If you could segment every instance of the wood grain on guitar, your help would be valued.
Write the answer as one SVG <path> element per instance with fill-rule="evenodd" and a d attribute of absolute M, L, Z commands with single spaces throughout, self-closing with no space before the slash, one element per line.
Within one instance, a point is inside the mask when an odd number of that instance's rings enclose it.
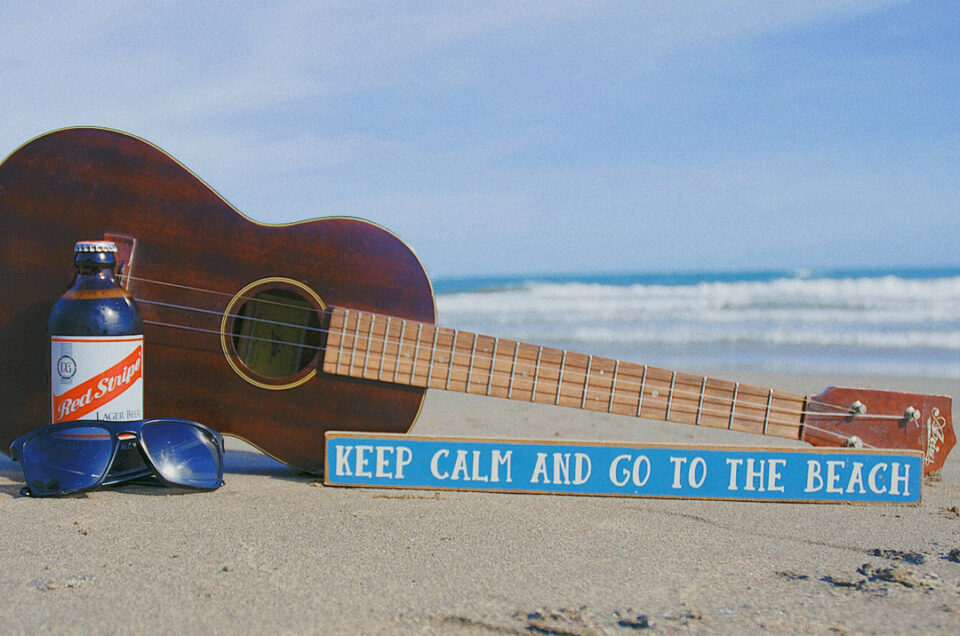
<path fill-rule="evenodd" d="M 5 357 L 0 384 L 0 444 L 5 451 L 12 439 L 49 421 L 46 320 L 51 305 L 72 278 L 70 256 L 75 240 L 108 236 L 119 244 L 125 265 L 120 280 L 136 297 L 145 322 L 145 408 L 149 414 L 191 418 L 247 440 L 279 460 L 311 473 L 322 471 L 323 435 L 326 430 L 405 432 L 413 425 L 427 387 L 805 440 L 814 444 L 914 448 L 924 453 L 927 472 L 939 468 L 955 442 L 949 397 L 836 388 L 814 397 L 436 327 L 432 288 L 419 260 L 397 236 L 365 220 L 332 217 L 287 225 L 265 225 L 249 220 L 168 154 L 144 141 L 121 132 L 92 128 L 74 128 L 48 133 L 24 145 L 0 164 L 0 235 L 4 293 L 0 300 L 0 347 Z"/>

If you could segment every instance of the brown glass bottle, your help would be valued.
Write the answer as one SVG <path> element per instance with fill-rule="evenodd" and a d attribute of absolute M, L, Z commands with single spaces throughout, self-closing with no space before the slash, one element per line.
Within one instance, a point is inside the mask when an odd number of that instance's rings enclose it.
<path fill-rule="evenodd" d="M 75 244 L 75 281 L 53 305 L 48 325 L 51 341 L 51 370 L 52 422 L 92 419 L 114 421 L 129 421 L 143 419 L 143 327 L 139 312 L 130 294 L 117 284 L 114 274 L 116 245 L 108 241 L 82 241 Z"/>

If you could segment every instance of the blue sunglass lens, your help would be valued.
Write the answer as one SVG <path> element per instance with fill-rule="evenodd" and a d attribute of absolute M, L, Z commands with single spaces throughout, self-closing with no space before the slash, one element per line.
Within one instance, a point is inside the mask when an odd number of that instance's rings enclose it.
<path fill-rule="evenodd" d="M 141 434 L 143 446 L 156 470 L 169 482 L 185 486 L 211 489 L 220 487 L 222 474 L 220 449 L 215 438 L 203 429 L 183 421 L 173 420 L 152 420 L 143 423 Z"/>
<path fill-rule="evenodd" d="M 23 447 L 21 466 L 27 483 L 33 493 L 40 496 L 62 494 L 90 487 L 97 483 L 108 468 L 113 449 L 113 441 L 109 430 L 100 426 L 86 425 L 59 429 L 38 435 L 26 441 Z"/>

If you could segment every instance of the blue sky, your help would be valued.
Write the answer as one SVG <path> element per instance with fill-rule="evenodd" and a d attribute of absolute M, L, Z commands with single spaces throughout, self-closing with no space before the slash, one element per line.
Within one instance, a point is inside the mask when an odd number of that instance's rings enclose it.
<path fill-rule="evenodd" d="M 960 7 L 954 2 L 835 1 L 785 2 L 384 2 L 0 2 L 0 156 L 47 129 L 81 124 L 114 127 L 140 136 L 169 151 L 247 215 L 263 222 L 285 222 L 332 215 L 358 216 L 385 225 L 411 244 L 433 277 L 523 273 L 960 265 Z"/>

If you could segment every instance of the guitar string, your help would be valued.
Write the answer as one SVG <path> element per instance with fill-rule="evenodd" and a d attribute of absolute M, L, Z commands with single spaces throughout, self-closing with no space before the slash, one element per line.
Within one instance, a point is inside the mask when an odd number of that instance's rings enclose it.
<path fill-rule="evenodd" d="M 255 318 L 232 315 L 232 317 L 238 317 L 255 322 L 261 322 L 281 326 L 285 326 L 306 331 L 328 332 L 331 331 L 320 328 L 314 328 L 298 324 Z M 167 303 L 163 303 L 144 299 L 139 299 L 142 303 L 159 305 L 165 307 L 189 311 L 193 311 L 216 315 L 222 315 L 222 312 Z M 258 337 L 236 335 L 235 336 L 240 337 L 278 344 L 286 344 L 303 348 L 315 350 L 322 350 L 323 348 L 298 343 Z M 833 409 L 837 409 L 837 414 L 850 413 L 839 406 L 816 401 L 811 398 L 807 398 L 809 403 L 815 403 Z M 366 337 L 369 341 L 384 343 L 384 350 L 388 344 L 393 344 L 398 345 L 400 341 L 388 340 L 389 335 L 385 333 L 383 339 L 378 338 L 374 339 Z M 785 413 L 802 415 L 811 412 L 805 411 L 787 410 L 780 407 L 770 409 Z M 903 419 L 900 415 L 872 415 L 876 419 Z M 675 391 L 671 394 L 676 395 L 680 394 L 700 396 L 702 394 L 686 391 Z M 369 312 L 360 312 L 369 314 L 372 320 L 383 316 Z M 452 330 L 432 325 L 427 325 L 439 329 L 444 329 L 455 334 L 459 332 Z M 285 303 L 276 303 L 272 301 L 263 301 L 262 299 L 252 298 L 251 300 L 266 302 L 283 305 Z M 307 309 L 299 305 L 286 305 L 298 309 Z M 488 359 L 493 361 L 493 357 L 480 356 L 480 359 Z M 628 387 L 637 383 L 626 382 Z M 738 403 L 734 400 L 730 406 L 734 406 Z M 755 403 L 746 402 L 745 405 L 748 406 Z M 587 375 L 583 374 L 584 380 L 587 381 Z M 197 288 L 192 288 L 201 291 L 207 291 Z M 379 355 L 383 356 L 383 349 Z M 455 351 L 450 353 L 455 356 Z M 176 326 L 171 324 L 166 325 L 167 326 Z M 710 396 L 717 398 L 720 396 Z M 210 292 L 215 293 L 221 294 L 218 292 Z M 813 413 L 822 413 L 820 412 L 812 412 Z M 221 333 L 217 331 L 213 333 Z M 476 358 L 472 358 L 475 362 Z"/>
<path fill-rule="evenodd" d="M 774 417 L 744 416 L 741 412 L 737 419 L 745 423 L 784 426 L 797 430 L 806 429 L 814 430 L 847 442 L 851 436 L 822 428 L 808 422 L 801 424 L 793 420 L 785 420 Z M 684 409 L 682 405 L 676 405 L 674 412 L 705 415 L 726 418 L 729 414 L 729 410 L 717 410 L 709 407 L 705 408 L 699 406 L 697 412 Z M 221 335 L 219 331 L 160 322 L 154 321 L 143 321 L 148 324 Z M 300 346 L 294 343 L 252 336 L 236 336 L 238 337 L 273 343 Z M 792 411 L 792 413 L 804 413 L 825 416 L 836 415 L 830 413 L 803 411 Z M 616 391 L 613 391 L 613 404 L 633 407 L 630 404 L 616 400 Z M 744 403 L 740 406 L 752 406 L 760 409 L 761 404 L 753 403 Z M 861 441 L 862 445 L 867 448 L 876 448 L 872 445 Z M 321 350 L 324 348 L 304 346 L 300 348 Z M 743 429 L 733 429 L 743 432 L 756 432 Z M 677 420 L 665 420 L 682 423 L 690 423 Z M 505 375 L 495 371 L 494 375 Z M 879 416 L 871 416 L 874 420 Z M 423 388 L 438 388 L 427 386 Z M 610 412 L 618 414 L 614 412 L 611 407 Z M 684 393 L 679 390 L 675 393 Z"/>
<path fill-rule="evenodd" d="M 229 318 L 238 318 L 247 321 L 267 324 L 277 326 L 290 327 L 305 331 L 323 333 L 329 333 L 329 330 L 318 327 L 310 327 L 305 325 L 261 318 L 253 317 L 235 313 L 227 314 L 222 311 L 191 307 L 172 303 L 168 303 L 137 298 L 136 303 L 167 308 L 219 316 L 225 316 Z M 296 343 L 290 342 L 280 342 L 284 344 L 296 345 Z M 310 311 L 316 312 L 311 306 Z"/>
<path fill-rule="evenodd" d="M 294 304 L 247 296 L 238 296 L 224 292 L 185 285 L 131 276 L 127 276 L 127 280 L 134 280 L 150 284 L 154 284 L 227 297 L 243 299 L 256 302 L 312 312 L 317 311 L 312 307 L 306 307 L 301 304 Z M 811 397 L 806 396 L 807 404 L 813 404 L 836 410 L 833 414 L 817 411 L 786 409 L 782 407 L 771 407 L 769 411 L 784 413 L 792 415 L 851 415 L 850 410 L 841 406 L 816 400 Z M 317 328 L 296 324 L 232 314 L 228 317 L 240 318 L 251 321 L 289 327 L 305 331 L 315 331 L 319 333 L 331 333 L 329 329 Z M 224 312 L 142 299 L 136 299 L 141 302 L 187 311 L 192 311 L 222 316 Z M 245 338 L 277 344 L 284 344 L 312 350 L 323 351 L 324 347 L 316 347 L 299 343 L 235 334 L 235 337 Z M 395 344 L 402 348 L 403 344 L 398 340 L 389 340 L 389 334 L 385 333 L 383 340 L 367 338 L 374 342 L 381 342 L 385 345 L 380 355 L 382 355 L 388 344 Z M 724 399 L 719 396 L 708 396 L 704 393 L 698 393 L 689 391 L 673 390 L 670 395 L 704 396 L 715 399 Z M 871 419 L 890 419 L 903 420 L 904 416 L 897 415 L 871 414 Z M 170 324 L 165 324 L 161 326 L 186 328 L 195 331 L 207 331 L 220 335 L 220 331 L 206 330 Z M 429 327 L 446 330 L 456 335 L 458 330 L 441 327 L 427 323 L 421 323 Z M 358 312 L 370 315 L 372 320 L 387 317 L 373 312 Z M 742 402 L 743 406 L 761 408 L 760 403 Z M 481 355 L 480 360 L 491 360 L 491 367 L 496 362 L 493 356 L 488 357 Z M 624 382 L 628 388 L 637 388 L 637 383 L 628 381 Z M 582 373 L 585 383 L 589 385 L 589 374 Z M 733 408 L 739 403 L 734 399 L 730 404 Z M 453 359 L 457 353 L 454 349 L 450 354 Z M 536 365 L 524 365 L 537 370 Z M 471 360 L 475 362 L 476 358 L 471 355 Z M 475 341 L 479 334 L 470 334 L 475 336 Z M 495 373 L 491 375 L 504 375 L 501 373 Z M 451 360 L 451 368 L 455 361 Z M 359 328 L 359 319 L 356 326 Z M 572 370 L 575 375 L 578 371 Z M 518 347 L 522 343 L 517 342 Z M 499 341 L 499 337 L 494 340 Z"/>
<path fill-rule="evenodd" d="M 736 418 L 744 423 L 776 425 L 789 427 L 798 431 L 802 428 L 814 430 L 836 437 L 843 440 L 848 440 L 849 436 L 818 427 L 808 422 L 801 424 L 793 420 L 776 419 L 776 417 L 766 418 L 750 415 L 745 416 L 741 414 Z M 221 335 L 221 331 L 146 320 L 145 323 L 163 327 L 182 329 L 198 332 Z M 278 344 L 284 344 L 303 348 L 319 350 L 324 349 L 319 347 L 302 346 L 294 343 L 252 336 L 237 336 L 237 337 Z M 725 418 L 729 416 L 729 410 L 719 410 L 707 407 L 700 409 L 702 415 L 713 416 Z M 674 412 L 690 414 L 694 415 L 695 411 L 686 410 L 680 404 L 674 407 Z M 614 399 L 613 404 L 633 407 L 629 403 L 615 400 L 617 391 L 614 391 Z M 743 406 L 751 406 L 762 408 L 759 403 L 737 403 Z M 807 412 L 811 414 L 829 416 L 835 414 L 819 412 Z M 871 444 L 863 443 L 864 447 L 873 448 Z M 495 371 L 494 375 L 503 376 L 504 374 Z M 743 432 L 752 432 L 741 429 L 733 429 Z M 792 411 L 792 413 L 803 413 L 800 411 Z M 426 386 L 422 388 L 439 388 Z M 666 420 L 676 422 L 678 420 Z M 615 414 L 620 414 L 610 410 Z"/>
<path fill-rule="evenodd" d="M 241 318 L 249 321 L 293 328 L 304 331 L 323 333 L 329 333 L 336 330 L 326 329 L 272 320 L 230 314 L 228 317 Z M 223 312 L 170 303 L 166 303 L 144 299 L 137 299 L 140 303 L 186 311 L 190 311 L 222 316 Z M 234 334 L 237 338 L 244 338 L 277 344 L 284 344 L 317 351 L 326 349 L 300 343 L 253 336 Z M 374 338 L 361 335 L 354 335 L 354 337 L 385 345 L 383 349 L 392 344 L 402 347 L 400 340 L 395 340 L 385 333 L 382 338 L 378 336 Z M 807 397 L 807 403 L 822 406 L 836 410 L 835 414 L 850 414 L 849 410 L 837 405 L 826 403 Z M 701 395 L 709 399 L 726 399 L 719 396 L 709 396 L 703 392 L 686 391 L 676 388 L 671 395 L 682 395 L 700 397 Z M 799 410 L 786 409 L 782 407 L 771 407 L 771 411 L 801 415 L 813 413 L 823 414 L 819 411 Z M 474 354 L 470 357 L 474 362 L 488 360 L 493 364 L 494 360 L 493 356 L 479 355 Z M 731 405 L 740 404 L 750 407 L 762 408 L 761 403 L 733 401 Z M 876 419 L 904 419 L 901 415 L 871 415 Z M 588 374 L 573 369 L 574 377 L 581 376 L 586 384 L 588 380 Z M 638 384 L 629 380 L 624 380 L 622 386 L 629 388 L 636 388 Z M 358 312 L 370 315 L 372 320 L 386 316 L 370 312 Z M 439 327 L 425 323 L 421 323 L 427 326 L 448 331 L 452 333 L 459 333 L 455 330 Z M 521 361 L 519 365 L 535 369 L 537 365 L 532 365 Z M 293 307 L 302 309 L 304 307 L 294 304 Z M 494 376 L 501 376 L 504 374 L 494 372 Z M 383 350 L 376 355 L 383 357 Z M 219 331 L 209 330 L 219 335 Z M 452 350 L 451 355 L 455 356 L 456 352 Z M 163 326 L 175 326 L 170 323 Z M 475 334 L 468 334 L 477 337 L 482 337 Z M 692 374 L 684 374 L 693 377 L 697 377 Z M 398 358 L 401 353 L 398 349 Z M 517 343 L 518 346 L 524 343 Z M 531 347 L 536 345 L 526 345 Z"/>
<path fill-rule="evenodd" d="M 295 304 L 259 298 L 254 296 L 239 296 L 225 292 L 170 282 L 127 275 L 127 279 L 145 283 L 171 287 L 221 296 L 274 305 L 304 311 L 316 312 L 313 307 L 306 307 L 301 304 Z M 313 328 L 296 324 L 235 315 L 228 315 L 234 318 L 240 317 L 251 321 L 290 327 L 322 333 L 329 333 L 329 331 L 321 328 Z M 137 299 L 139 301 L 173 308 L 219 315 L 224 315 L 222 312 L 160 302 Z M 807 403 L 834 409 L 844 413 L 844 407 L 816 400 L 811 396 L 807 396 Z M 387 317 L 385 315 L 363 311 L 374 319 Z M 897 415 L 877 415 L 873 417 L 888 418 L 897 418 Z M 427 323 L 422 323 L 437 329 L 448 329 Z M 290 343 L 271 341 L 298 347 L 298 343 Z M 323 349 L 318 347 L 310 347 L 319 350 Z M 451 330 L 455 334 L 459 332 L 456 330 Z M 798 411 L 799 414 L 804 414 L 804 411 Z"/>
<path fill-rule="evenodd" d="M 152 284 L 171 287 L 193 291 L 240 299 L 305 311 L 316 312 L 315 308 L 298 304 L 287 303 L 250 296 L 238 296 L 229 293 L 192 286 L 131 276 L 127 275 L 126 279 Z M 287 326 L 310 331 L 316 331 L 320 333 L 329 333 L 329 330 L 308 327 L 292 323 L 286 323 L 264 319 L 233 315 L 227 316 L 237 318 L 281 326 Z M 223 315 L 223 312 L 178 305 L 161 303 L 160 302 L 137 299 L 138 301 L 161 305 L 172 308 L 194 311 L 219 315 Z M 811 396 L 807 396 L 807 403 L 839 410 L 838 412 L 850 412 L 846 409 L 842 406 L 816 400 Z M 903 419 L 899 415 L 872 415 L 876 418 L 890 419 L 894 418 Z M 375 318 L 388 318 L 385 315 L 367 311 L 362 312 Z M 439 329 L 447 329 L 456 334 L 458 330 L 441 327 L 427 323 L 422 324 Z M 279 343 L 294 346 L 298 346 L 297 343 Z M 804 414 L 804 410 L 796 413 Z M 385 338 L 389 335 L 384 333 Z M 385 345 L 388 340 L 384 340 Z M 701 395 L 696 393 L 691 395 Z M 320 347 L 315 349 L 322 350 Z M 480 334 L 472 334 L 477 336 Z"/>
<path fill-rule="evenodd" d="M 233 337 L 237 338 L 290 346 L 308 350 L 325 351 L 327 347 L 314 346 L 296 342 L 258 336 L 238 334 L 233 334 Z M 388 345 L 396 345 L 402 348 L 400 341 L 391 339 L 385 334 L 383 338 L 378 337 L 372 338 L 368 336 L 358 335 L 354 336 L 358 341 L 382 344 L 384 345 L 380 352 L 373 351 L 372 354 L 384 360 L 389 359 L 389 355 L 384 356 L 384 351 Z M 207 329 L 148 320 L 144 320 L 145 323 L 165 327 L 186 329 L 191 331 L 209 333 L 217 335 L 222 335 L 219 330 Z M 674 396 L 701 396 L 714 401 L 727 401 L 721 396 L 715 396 L 676 389 L 670 393 Z M 165 303 L 156 303 L 139 299 L 138 301 L 145 304 L 156 304 L 164 306 L 196 311 L 211 314 L 219 315 L 222 313 L 213 310 L 193 309 L 182 306 L 175 306 Z M 801 415 L 814 412 L 771 406 L 770 412 L 774 412 L 795 415 Z M 626 390 L 635 389 L 640 386 L 638 383 L 623 379 L 617 388 Z M 252 319 L 258 322 L 296 328 L 301 328 L 299 325 L 261 319 Z M 740 404 L 745 407 L 765 408 L 765 405 L 746 401 L 734 401 L 730 404 Z M 520 360 L 518 365 L 525 373 L 538 368 L 535 364 L 531 365 Z M 584 383 L 586 383 L 589 375 L 572 368 L 569 373 L 575 377 L 583 377 Z M 471 359 L 475 362 L 483 360 L 490 360 L 493 364 L 493 357 L 473 355 Z M 494 377 L 513 377 L 516 373 L 507 374 L 496 371 L 489 374 Z M 330 333 L 335 330 L 310 328 L 302 329 Z M 453 366 L 458 367 L 469 368 L 459 364 L 454 360 Z M 603 390 L 594 387 L 593 392 L 601 391 L 601 396 Z M 611 389 L 615 398 L 618 391 Z M 352 360 L 347 369 L 353 369 Z M 451 356 L 455 357 L 457 352 L 451 352 Z M 434 350 L 445 351 L 441 347 Z M 539 368 L 547 367 L 541 364 Z M 591 389 L 588 386 L 588 395 Z M 399 363 L 399 350 L 397 363 Z M 371 357 L 368 353 L 365 357 Z M 652 388 L 651 392 L 657 389 Z M 242 317 L 247 320 L 251 319 Z M 446 329 L 436 327 L 438 329 Z"/>
<path fill-rule="evenodd" d="M 252 300 L 300 309 L 307 309 L 301 304 L 291 304 L 245 296 L 237 296 L 236 294 L 192 286 L 188 285 L 137 277 L 130 275 L 117 275 L 117 278 L 124 280 L 129 280 L 190 291 L 215 295 L 231 298 L 237 297 L 239 299 Z"/>
<path fill-rule="evenodd" d="M 170 287 L 177 289 L 208 294 L 244 301 L 270 305 L 312 313 L 316 313 L 318 309 L 309 304 L 285 302 L 278 300 L 267 299 L 256 296 L 241 295 L 193 286 L 131 276 L 122 277 L 118 276 L 119 278 L 161 286 Z M 210 312 L 211 311 L 187 306 L 177 306 L 186 310 Z M 211 312 L 222 315 L 224 312 Z M 141 302 L 140 297 L 135 300 Z M 163 304 L 158 302 L 152 301 L 156 304 Z"/>
<path fill-rule="evenodd" d="M 743 409 L 762 410 L 767 411 L 765 405 L 753 402 L 734 400 L 730 406 L 739 405 L 743 407 L 737 420 L 746 423 L 786 426 L 799 430 L 804 427 L 846 440 L 848 436 L 818 427 L 808 422 L 801 424 L 796 421 L 780 419 L 766 415 L 762 418 L 758 415 L 743 415 Z M 235 337 L 314 350 L 322 350 L 325 348 L 305 345 L 293 342 L 255 336 L 236 335 Z M 714 416 L 726 418 L 730 411 L 725 408 L 726 397 L 718 396 L 706 396 L 713 401 L 720 401 L 725 410 L 718 410 L 714 408 L 699 406 L 698 410 L 701 415 Z M 193 331 L 221 335 L 220 330 L 215 330 L 146 320 L 144 322 L 158 326 L 183 329 Z M 810 414 L 823 416 L 850 415 L 847 411 L 839 413 L 831 413 L 808 411 L 802 411 L 771 407 L 770 413 L 792 414 Z M 616 400 L 618 389 L 612 389 L 613 404 L 626 406 L 630 404 Z M 693 414 L 697 412 L 683 408 L 683 405 L 676 405 L 674 412 Z M 692 392 L 675 389 L 673 395 L 700 395 Z M 619 388 L 637 386 L 635 382 L 625 382 Z M 494 371 L 492 375 L 501 377 L 513 375 Z M 384 344 L 400 344 L 397 340 L 383 340 Z M 570 374 L 577 376 L 577 370 L 571 369 Z M 594 392 L 600 391 L 603 396 L 605 390 L 594 388 Z M 877 419 L 882 416 L 872 415 L 871 419 Z M 588 398 L 591 390 L 589 387 L 586 392 Z"/>
<path fill-rule="evenodd" d="M 241 316 L 232 314 L 227 317 L 239 318 L 239 317 L 249 321 L 288 327 L 321 333 L 329 333 L 329 330 L 297 324 L 259 318 Z M 176 304 L 137 299 L 141 302 L 171 308 L 223 316 L 223 312 L 185 306 Z M 183 289 L 226 296 L 232 296 L 227 293 L 171 283 L 167 283 L 141 278 L 136 278 L 131 276 L 130 279 L 154 284 L 171 286 Z M 315 308 L 252 297 L 239 296 L 247 300 L 313 312 Z M 279 344 L 285 344 L 318 350 L 324 350 L 319 347 L 312 347 L 297 343 L 252 337 L 248 338 Z M 838 410 L 838 412 L 843 412 L 843 407 L 836 405 L 816 400 L 808 396 L 807 404 L 816 405 Z M 785 410 L 781 407 L 773 407 L 772 411 L 776 411 L 802 415 L 810 413 L 812 411 L 795 411 Z M 673 394 L 682 394 L 700 396 L 706 396 L 704 392 L 698 393 L 679 391 Z M 877 415 L 876 418 L 891 419 L 902 419 L 895 415 Z M 385 316 L 370 312 L 363 312 L 376 318 Z M 638 383 L 627 381 L 627 387 L 636 387 Z M 385 347 L 388 342 L 385 333 L 383 342 Z M 444 328 L 424 323 L 437 329 L 444 329 Z M 585 375 L 583 380 L 587 381 L 588 374 Z M 457 334 L 457 329 L 452 331 Z M 482 355 L 480 359 L 486 359 Z M 536 365 L 530 367 L 535 369 Z"/>

